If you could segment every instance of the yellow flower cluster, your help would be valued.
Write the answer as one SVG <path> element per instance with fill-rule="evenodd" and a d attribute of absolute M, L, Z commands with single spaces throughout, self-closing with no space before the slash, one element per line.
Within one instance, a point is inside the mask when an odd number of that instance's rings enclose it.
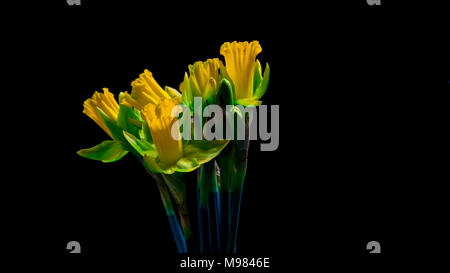
<path fill-rule="evenodd" d="M 169 165 L 174 163 L 183 156 L 183 144 L 180 138 L 174 140 L 174 136 L 181 132 L 172 132 L 172 126 L 178 118 L 172 116 L 172 108 L 181 103 L 188 105 L 192 102 L 193 97 L 202 97 L 205 101 L 215 96 L 218 91 L 219 85 L 222 79 L 227 80 L 232 87 L 233 97 L 237 103 L 244 102 L 250 104 L 260 98 L 255 96 L 255 89 L 254 82 L 261 83 L 261 77 L 255 78 L 255 68 L 260 68 L 260 63 L 255 59 L 262 49 L 258 41 L 246 42 L 226 42 L 220 48 L 220 54 L 224 56 L 225 65 L 217 58 L 208 59 L 204 62 L 198 61 L 188 67 L 189 73 L 185 73 L 184 81 L 179 85 L 183 96 L 176 90 L 167 86 L 163 89 L 158 83 L 149 70 L 145 70 L 131 84 L 131 94 L 123 91 L 119 96 L 121 105 L 138 110 L 142 119 L 148 126 L 153 142 L 156 147 L 161 162 Z M 85 101 L 83 112 L 96 122 L 110 137 L 114 138 L 110 129 L 104 121 L 105 116 L 116 123 L 121 108 L 111 92 L 105 87 L 103 93 L 95 92 L 93 96 Z M 189 99 L 182 98 L 189 93 Z M 133 120 L 135 126 L 140 123 Z M 256 70 L 261 75 L 260 70 Z"/>

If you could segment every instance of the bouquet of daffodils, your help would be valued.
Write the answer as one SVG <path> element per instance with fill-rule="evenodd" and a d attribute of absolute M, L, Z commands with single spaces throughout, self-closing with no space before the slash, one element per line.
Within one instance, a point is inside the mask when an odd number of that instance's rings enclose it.
<path fill-rule="evenodd" d="M 167 215 L 178 253 L 235 253 L 242 190 L 246 173 L 249 142 L 249 120 L 248 113 L 242 111 L 243 107 L 257 106 L 261 104 L 260 99 L 267 90 L 270 70 L 267 64 L 263 74 L 261 64 L 256 58 L 262 49 L 258 41 L 249 42 L 226 42 L 219 49 L 225 60 L 224 64 L 219 58 L 210 59 L 190 65 L 178 90 L 167 86 L 163 89 L 157 82 L 150 71 L 146 70 L 131 84 L 131 93 L 121 92 L 116 100 L 114 95 L 105 87 L 102 93 L 97 92 L 84 102 L 84 113 L 100 126 L 110 138 L 96 146 L 78 151 L 79 156 L 104 162 L 116 162 L 129 153 L 137 158 L 156 183 Z M 210 127 L 212 118 L 201 114 L 209 107 L 224 108 L 244 124 L 244 131 L 222 134 L 218 128 L 224 126 L 230 129 L 230 124 L 220 119 L 214 123 L 216 131 L 215 137 L 203 137 L 203 128 Z M 185 172 L 197 171 L 196 196 L 187 196 Z M 188 208 L 187 198 L 196 199 L 197 206 L 193 212 Z M 190 216 L 198 221 L 196 230 L 192 229 Z M 232 121 L 231 129 L 238 128 Z M 218 111 L 213 118 L 219 118 Z M 190 129 L 193 123 L 194 131 Z M 240 132 L 242 137 L 236 137 Z"/>

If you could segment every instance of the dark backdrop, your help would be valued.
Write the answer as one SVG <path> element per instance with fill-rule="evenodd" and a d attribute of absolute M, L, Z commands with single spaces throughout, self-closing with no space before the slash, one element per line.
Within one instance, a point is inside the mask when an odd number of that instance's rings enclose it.
<path fill-rule="evenodd" d="M 252 142 L 242 204 L 237 252 L 241 255 L 272 257 L 273 268 L 301 267 L 305 264 L 321 266 L 340 261 L 350 262 L 363 261 L 373 264 L 395 257 L 404 246 L 406 234 L 404 220 L 410 212 L 399 199 L 405 195 L 404 186 L 415 171 L 411 164 L 411 142 L 405 129 L 412 119 L 405 83 L 401 79 L 406 68 L 405 40 L 411 29 L 388 2 L 379 7 L 368 6 L 365 1 L 297 5 L 253 3 L 251 7 L 238 2 L 222 2 L 214 6 L 209 3 L 138 3 L 134 1 L 82 1 L 81 7 L 67 6 L 65 2 L 38 4 L 24 8 L 31 19 L 24 32 L 14 34 L 17 39 L 27 37 L 17 45 L 24 59 L 23 76 L 27 85 L 23 87 L 28 112 L 22 136 L 26 141 L 25 154 L 20 156 L 21 167 L 14 187 L 21 195 L 17 202 L 21 210 L 15 216 L 21 223 L 15 234 L 17 253 L 28 253 L 30 245 L 38 246 L 37 254 L 49 260 L 62 260 L 71 264 L 102 261 L 112 264 L 120 262 L 174 268 L 175 248 L 156 185 L 135 158 L 127 156 L 117 163 L 105 164 L 81 158 L 76 154 L 77 150 L 95 145 L 107 138 L 106 134 L 82 112 L 83 101 L 105 86 L 117 95 L 121 91 L 130 90 L 130 82 L 146 69 L 151 70 L 160 84 L 177 88 L 189 63 L 219 56 L 219 47 L 224 41 L 259 40 L 263 50 L 258 57 L 262 64 L 269 62 L 272 71 L 269 88 L 263 99 L 264 104 L 280 106 L 280 147 L 274 152 L 259 152 L 259 141 Z M 79 256 L 68 255 L 65 246 L 69 240 L 79 240 L 83 253 Z M 381 242 L 382 255 L 369 255 L 364 247 L 371 239 Z"/>

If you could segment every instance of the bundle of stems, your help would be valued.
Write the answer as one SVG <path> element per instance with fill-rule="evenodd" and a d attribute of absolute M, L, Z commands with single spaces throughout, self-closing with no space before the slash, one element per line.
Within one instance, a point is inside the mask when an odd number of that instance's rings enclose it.
<path fill-rule="evenodd" d="M 191 229 L 190 212 L 187 202 L 186 185 L 187 181 L 175 174 L 170 175 L 153 173 L 146 168 L 156 181 L 161 194 L 161 198 L 166 211 L 177 248 L 179 253 L 195 252 L 204 253 L 236 253 L 236 245 L 240 211 L 243 186 L 246 174 L 249 143 L 249 130 L 248 117 L 244 117 L 245 127 L 245 138 L 241 140 L 232 140 L 216 159 L 203 164 L 197 171 L 196 202 L 197 234 Z M 178 218 L 173 208 L 172 202 L 176 203 Z"/>

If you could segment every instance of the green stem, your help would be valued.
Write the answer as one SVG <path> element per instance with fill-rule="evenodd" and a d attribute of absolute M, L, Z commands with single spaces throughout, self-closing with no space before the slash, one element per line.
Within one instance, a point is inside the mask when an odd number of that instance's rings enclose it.
<path fill-rule="evenodd" d="M 178 253 L 187 253 L 187 248 L 183 233 L 180 227 L 180 224 L 176 215 L 173 208 L 167 185 L 163 182 L 164 180 L 161 174 L 157 174 L 152 172 L 147 169 L 145 162 L 143 164 L 148 173 L 154 178 L 157 184 L 158 188 L 160 192 L 161 199 L 167 215 L 168 217 L 169 223 L 176 245 Z"/>
<path fill-rule="evenodd" d="M 215 233 L 214 235 L 215 241 L 214 250 L 220 253 L 221 251 L 222 226 L 221 217 L 221 205 L 218 184 L 218 167 L 216 161 L 212 161 L 206 164 L 212 164 L 211 185 L 211 189 L 212 189 L 210 201 L 210 205 L 212 209 L 212 212 L 214 216 L 212 220 L 214 221 L 213 225 Z"/>
<path fill-rule="evenodd" d="M 174 174 L 170 175 L 162 174 L 162 176 L 177 206 L 181 224 L 183 231 L 184 236 L 188 250 L 193 250 L 194 246 L 193 245 L 192 231 L 191 228 L 190 219 L 187 200 L 186 189 L 186 183 L 181 179 Z"/>
<path fill-rule="evenodd" d="M 232 213 L 231 204 L 231 184 L 233 166 L 232 165 L 232 146 L 230 143 L 221 153 L 217 158 L 218 163 L 220 171 L 220 184 L 219 191 L 220 189 L 221 215 L 222 230 L 221 243 L 222 241 L 221 247 L 222 247 L 221 251 L 224 252 L 229 253 L 228 248 L 229 237 L 231 234 L 231 217 Z"/>
<path fill-rule="evenodd" d="M 198 217 L 199 239 L 199 245 L 200 253 L 210 252 L 212 249 L 212 237 L 211 230 L 210 215 L 209 196 L 212 190 L 210 181 L 211 171 L 207 166 L 208 163 L 204 163 L 199 169 L 198 172 L 197 193 Z"/>
<path fill-rule="evenodd" d="M 235 253 L 238 227 L 243 186 L 246 174 L 247 166 L 247 161 L 249 145 L 248 119 L 245 120 L 245 140 L 234 140 L 230 142 L 228 149 L 223 151 L 218 160 L 221 173 L 221 183 L 220 187 L 222 198 L 222 207 L 227 209 L 223 210 L 227 217 L 223 218 L 227 225 L 225 237 L 227 242 L 226 247 L 226 253 Z"/>

